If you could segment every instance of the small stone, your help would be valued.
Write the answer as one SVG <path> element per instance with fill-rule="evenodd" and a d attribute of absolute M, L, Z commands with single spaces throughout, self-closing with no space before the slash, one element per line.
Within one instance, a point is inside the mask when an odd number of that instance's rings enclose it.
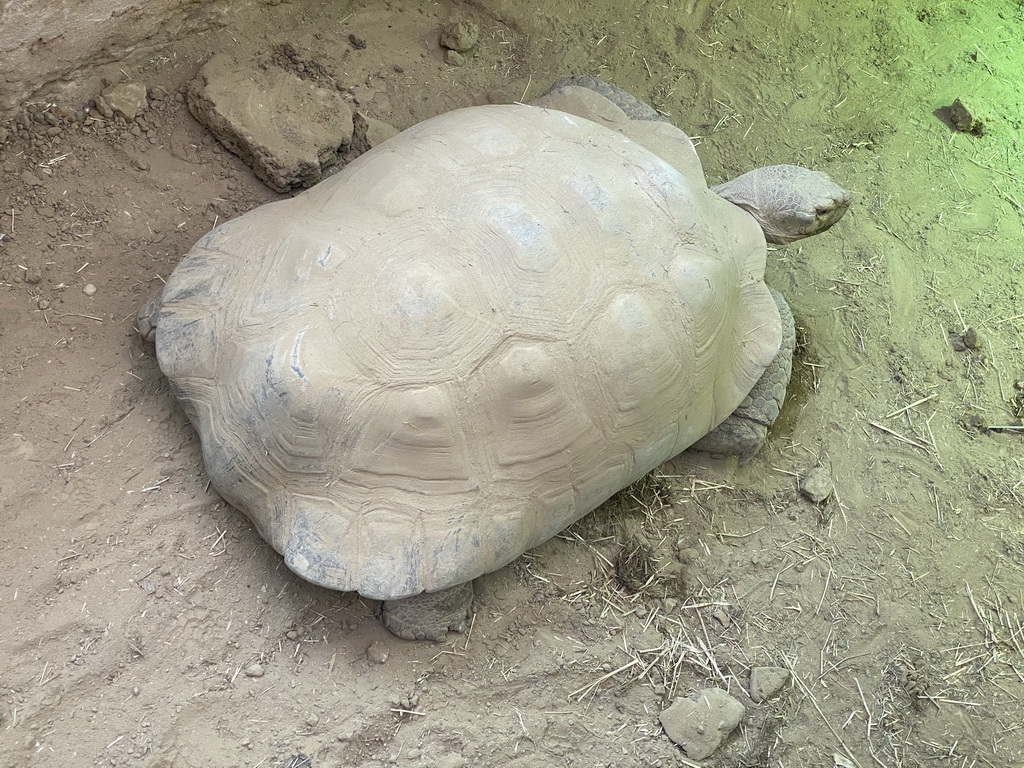
<path fill-rule="evenodd" d="M 962 337 L 964 346 L 969 349 L 974 350 L 979 348 L 979 338 L 976 329 L 973 327 L 968 327 L 965 331 Z"/>
<path fill-rule="evenodd" d="M 367 648 L 367 658 L 371 663 L 378 664 L 383 664 L 388 660 L 390 653 L 390 649 L 386 643 L 379 640 L 374 640 Z"/>
<path fill-rule="evenodd" d="M 315 727 L 319 724 L 320 720 L 319 716 L 315 713 L 309 713 L 306 718 L 305 723 L 311 728 Z"/>
<path fill-rule="evenodd" d="M 38 187 L 43 185 L 43 182 L 35 175 L 28 171 L 24 171 L 20 176 L 22 182 L 31 187 Z"/>
<path fill-rule="evenodd" d="M 133 121 L 137 115 L 148 107 L 147 92 L 146 87 L 139 83 L 124 83 L 105 89 L 101 95 L 112 111 L 129 121 Z M 99 109 L 99 99 L 97 99 L 97 106 Z"/>
<path fill-rule="evenodd" d="M 30 284 L 36 284 L 40 283 L 42 279 L 41 268 L 37 266 L 29 268 L 24 278 L 24 282 Z"/>
<path fill-rule="evenodd" d="M 447 49 L 461 53 L 467 52 L 477 44 L 480 32 L 479 27 L 475 22 L 467 20 L 452 21 L 442 27 L 440 35 L 440 45 Z"/>
<path fill-rule="evenodd" d="M 703 760 L 712 754 L 739 723 L 745 713 L 744 707 L 740 702 L 725 691 L 717 688 L 709 688 L 697 692 L 686 698 L 679 698 L 660 715 L 660 721 L 668 737 L 683 749 L 690 760 Z"/>
<path fill-rule="evenodd" d="M 832 481 L 828 471 L 823 467 L 814 467 L 801 479 L 799 489 L 804 496 L 815 503 L 820 503 L 825 501 L 832 493 Z"/>
<path fill-rule="evenodd" d="M 354 49 L 361 50 L 365 49 L 367 46 L 366 40 L 358 35 L 353 34 L 349 34 L 348 38 L 350 43 Z"/>
<path fill-rule="evenodd" d="M 750 673 L 750 681 L 749 685 L 751 698 L 755 703 L 759 703 L 771 697 L 790 681 L 790 673 L 788 669 L 777 667 L 754 667 Z"/>
<path fill-rule="evenodd" d="M 950 120 L 956 130 L 960 132 L 971 133 L 977 136 L 984 135 L 984 122 L 976 116 L 974 112 L 965 105 L 961 99 L 957 98 L 949 108 L 949 114 Z"/>
<path fill-rule="evenodd" d="M 244 673 L 247 677 L 254 678 L 259 678 L 264 677 L 265 671 L 260 663 L 253 663 L 244 669 Z"/>
<path fill-rule="evenodd" d="M 103 118 L 110 119 L 112 118 L 114 114 L 113 110 L 102 94 L 96 96 L 94 100 L 96 109 Z"/>
<path fill-rule="evenodd" d="M 152 583 L 147 580 L 142 580 L 136 583 L 146 594 L 151 595 L 156 593 L 156 587 Z"/>
<path fill-rule="evenodd" d="M 377 146 L 388 139 L 397 135 L 399 131 L 391 125 L 370 116 L 364 114 L 363 118 L 366 124 L 365 139 L 367 146 L 367 150 Z"/>
<path fill-rule="evenodd" d="M 95 296 L 97 290 L 96 286 L 90 283 L 84 286 L 82 290 L 83 294 L 89 297 Z"/>
<path fill-rule="evenodd" d="M 50 301 L 47 299 L 39 299 L 37 303 L 37 307 L 41 310 L 47 310 L 50 306 Z"/>
<path fill-rule="evenodd" d="M 465 62 L 465 57 L 457 51 L 453 50 L 448 50 L 445 52 L 444 59 L 445 63 L 451 66 L 457 67 L 462 66 Z"/>
<path fill-rule="evenodd" d="M 296 630 L 292 629 L 286 633 L 286 639 L 293 641 L 298 640 L 299 634 Z"/>

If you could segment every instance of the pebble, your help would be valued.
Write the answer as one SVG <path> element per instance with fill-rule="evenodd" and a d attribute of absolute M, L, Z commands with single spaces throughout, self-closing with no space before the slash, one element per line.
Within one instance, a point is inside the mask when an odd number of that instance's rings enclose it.
<path fill-rule="evenodd" d="M 50 306 L 50 301 L 46 299 L 39 299 L 37 303 L 37 307 L 41 310 L 47 310 Z"/>
<path fill-rule="evenodd" d="M 319 724 L 320 720 L 319 716 L 315 713 L 309 713 L 306 718 L 306 724 L 311 728 L 315 727 Z"/>
<path fill-rule="evenodd" d="M 29 186 L 35 187 L 42 186 L 43 182 L 35 175 L 28 171 L 24 171 L 20 176 L 22 182 Z"/>
<path fill-rule="evenodd" d="M 97 290 L 96 286 L 90 283 L 84 286 L 82 290 L 83 294 L 90 297 L 94 296 L 96 294 Z"/>
<path fill-rule="evenodd" d="M 244 672 L 247 677 L 256 678 L 264 677 L 265 671 L 261 664 L 258 663 L 254 663 L 245 668 Z"/>
<path fill-rule="evenodd" d="M 679 698 L 668 708 L 662 712 L 659 719 L 669 739 L 681 747 L 690 760 L 702 760 L 710 756 L 739 723 L 745 713 L 745 709 L 739 701 L 722 689 L 710 688 L 696 692 L 687 698 Z"/>
<path fill-rule="evenodd" d="M 788 669 L 777 667 L 754 667 L 750 673 L 750 696 L 755 703 L 759 703 L 771 697 L 790 681 L 790 673 Z"/>
<path fill-rule="evenodd" d="M 465 63 L 465 57 L 457 51 L 453 50 L 446 50 L 444 57 L 444 60 L 447 65 L 456 67 L 461 66 Z"/>
<path fill-rule="evenodd" d="M 370 662 L 376 664 L 383 664 L 388 660 L 390 653 L 390 649 L 386 643 L 379 640 L 374 640 L 367 648 L 367 657 Z"/>
<path fill-rule="evenodd" d="M 112 109 L 106 99 L 101 95 L 97 95 L 94 99 L 95 106 L 100 115 L 108 120 L 112 118 L 114 114 Z"/>
<path fill-rule="evenodd" d="M 957 98 L 949 108 L 949 117 L 955 129 L 960 132 L 972 133 L 979 136 L 984 135 L 985 124 L 983 120 L 978 117 L 975 105 L 966 105 L 962 99 Z"/>
<path fill-rule="evenodd" d="M 807 498 L 815 503 L 820 503 L 825 501 L 832 493 L 832 480 L 828 471 L 823 467 L 814 467 L 806 473 L 800 482 L 799 490 Z"/>
<path fill-rule="evenodd" d="M 475 22 L 467 20 L 460 20 L 451 22 L 442 27 L 440 35 L 440 45 L 447 49 L 461 53 L 468 51 L 478 43 L 480 31 L 479 27 Z"/>
<path fill-rule="evenodd" d="M 111 110 L 128 121 L 134 120 L 148 105 L 146 87 L 138 83 L 124 83 L 107 88 L 102 92 L 101 96 Z M 99 109 L 99 99 L 97 99 L 97 106 Z"/>

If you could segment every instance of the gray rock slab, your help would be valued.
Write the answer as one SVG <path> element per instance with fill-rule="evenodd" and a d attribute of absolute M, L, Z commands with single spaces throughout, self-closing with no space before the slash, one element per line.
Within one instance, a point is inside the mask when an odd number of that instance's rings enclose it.
<path fill-rule="evenodd" d="M 223 145 L 243 159 L 268 186 L 279 192 L 311 186 L 321 179 L 325 171 L 339 159 L 339 152 L 352 140 L 353 122 L 351 110 L 338 91 L 325 88 L 273 66 L 264 69 L 236 64 L 229 56 L 219 54 L 210 59 L 186 90 L 189 110 Z"/>

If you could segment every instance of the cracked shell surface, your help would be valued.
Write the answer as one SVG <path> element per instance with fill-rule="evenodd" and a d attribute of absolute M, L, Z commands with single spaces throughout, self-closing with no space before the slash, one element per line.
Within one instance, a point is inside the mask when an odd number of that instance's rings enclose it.
<path fill-rule="evenodd" d="M 766 243 L 751 217 L 708 190 L 686 135 L 676 132 L 687 161 L 675 167 L 639 141 L 580 117 L 521 104 L 461 109 L 421 123 L 363 155 L 337 175 L 291 199 L 266 205 L 214 229 L 182 260 L 165 289 L 157 330 L 157 359 L 200 436 L 207 471 L 220 494 L 247 515 L 299 576 L 330 588 L 388 600 L 443 589 L 498 568 L 541 543 L 709 431 L 738 405 L 775 355 L 782 337 L 777 309 L 763 281 Z"/>

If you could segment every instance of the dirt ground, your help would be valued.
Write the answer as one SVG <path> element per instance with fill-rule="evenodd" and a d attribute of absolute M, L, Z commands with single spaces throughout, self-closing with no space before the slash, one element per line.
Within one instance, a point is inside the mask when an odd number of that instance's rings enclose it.
<path fill-rule="evenodd" d="M 747 707 L 742 723 L 707 766 L 956 766 L 1024 765 L 1024 236 L 1024 116 L 1019 58 L 1024 19 L 1021 2 L 855 2 L 687 0 L 507 3 L 322 2 L 295 0 L 236 14 L 230 25 L 108 67 L 83 83 L 98 94 L 100 79 L 146 84 L 152 99 L 141 124 L 82 121 L 89 94 L 29 104 L 0 141 L 0 521 L 0 758 L 5 766 L 297 766 L 303 754 L 312 766 L 695 766 L 663 733 L 657 716 L 674 698 L 711 685 L 727 689 Z M 363 109 L 400 129 L 457 106 L 534 97 L 563 74 L 595 74 L 644 98 L 695 138 L 710 181 L 717 182 L 764 163 L 795 163 L 823 170 L 855 194 L 852 210 L 830 233 L 769 252 L 769 281 L 785 293 L 795 312 L 801 340 L 789 402 L 764 451 L 747 465 L 677 459 L 555 539 L 479 582 L 472 631 L 441 644 L 398 641 L 375 620 L 372 602 L 318 588 L 293 576 L 246 520 L 208 488 L 195 435 L 133 327 L 136 308 L 213 223 L 279 198 L 189 116 L 179 92 L 214 51 L 254 60 L 289 43 L 313 62 L 327 50 Z M 452 17 L 477 21 L 482 39 L 459 67 L 444 63 L 437 29 Z M 749 699 L 749 670 L 762 664 L 791 670 L 790 684 L 764 703 Z M 827 470 L 834 492 L 818 505 L 798 493 L 799 479 L 816 465 Z M 952 131 L 947 109 L 958 96 L 984 123 L 981 135 Z"/>

